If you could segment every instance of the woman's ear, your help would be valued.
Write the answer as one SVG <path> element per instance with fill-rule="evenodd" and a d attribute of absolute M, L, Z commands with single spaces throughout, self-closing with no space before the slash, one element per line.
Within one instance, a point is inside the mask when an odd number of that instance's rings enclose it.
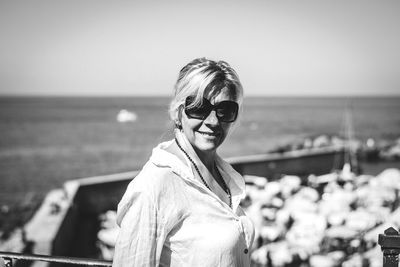
<path fill-rule="evenodd" d="M 177 121 L 175 121 L 175 125 L 177 129 L 178 128 L 180 130 L 182 130 L 182 114 L 183 108 L 184 107 L 180 106 L 177 111 Z"/>

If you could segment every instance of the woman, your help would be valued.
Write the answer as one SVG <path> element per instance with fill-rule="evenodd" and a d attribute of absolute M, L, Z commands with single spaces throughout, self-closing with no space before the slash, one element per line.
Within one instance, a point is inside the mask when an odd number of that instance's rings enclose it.
<path fill-rule="evenodd" d="M 217 155 L 217 148 L 223 143 L 238 115 L 242 99 L 242 86 L 235 71 L 226 63 L 221 61 L 217 62 L 202 58 L 193 60 L 181 70 L 175 87 L 175 95 L 170 105 L 170 116 L 176 127 L 174 140 L 162 143 L 153 149 L 152 155 L 139 174 L 129 185 L 118 207 L 118 217 L 117 222 L 121 227 L 115 250 L 113 266 L 250 266 L 249 252 L 254 236 L 254 227 L 238 204 L 245 197 L 243 177 L 239 174 L 227 163 Z"/>

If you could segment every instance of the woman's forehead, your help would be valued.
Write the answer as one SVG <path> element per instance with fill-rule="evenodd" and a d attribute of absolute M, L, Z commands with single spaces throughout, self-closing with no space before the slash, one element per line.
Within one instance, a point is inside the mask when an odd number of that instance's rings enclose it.
<path fill-rule="evenodd" d="M 233 101 L 237 101 L 237 95 L 236 90 L 228 88 L 229 87 L 223 87 L 222 89 L 214 90 L 208 90 L 208 92 L 205 92 L 204 97 L 204 98 L 208 99 L 211 103 L 229 100 Z"/>

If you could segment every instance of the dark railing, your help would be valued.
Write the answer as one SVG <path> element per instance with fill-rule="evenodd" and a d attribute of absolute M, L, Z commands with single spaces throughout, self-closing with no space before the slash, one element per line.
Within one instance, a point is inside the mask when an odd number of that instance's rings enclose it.
<path fill-rule="evenodd" d="M 6 252 L 0 252 L 0 258 L 4 258 L 3 259 L 5 263 L 5 267 L 12 267 L 13 263 L 13 260 L 36 261 L 42 261 L 54 263 L 72 264 L 77 265 L 96 266 L 100 266 L 111 267 L 113 262 L 107 261 L 83 258 L 79 258 L 69 257 L 25 254 Z M 398 231 L 392 227 L 390 227 L 384 231 L 384 234 L 379 234 L 378 243 L 381 247 L 383 254 L 383 267 L 398 267 L 399 263 L 400 245 L 400 235 Z"/>
<path fill-rule="evenodd" d="M 54 263 L 72 264 L 76 265 L 95 266 L 104 266 L 108 267 L 112 266 L 112 262 L 100 260 L 84 258 L 67 257 L 57 256 L 52 256 L 32 254 L 25 254 L 6 252 L 0 252 L 0 258 L 4 259 L 6 267 L 12 267 L 13 260 L 36 261 L 42 261 Z"/>

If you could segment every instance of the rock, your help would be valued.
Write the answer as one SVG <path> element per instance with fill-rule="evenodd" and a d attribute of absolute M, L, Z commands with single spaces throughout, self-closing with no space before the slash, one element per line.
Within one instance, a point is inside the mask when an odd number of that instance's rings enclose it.
<path fill-rule="evenodd" d="M 286 235 L 286 239 L 288 243 L 292 247 L 301 247 L 310 255 L 314 253 L 319 251 L 320 247 L 319 246 L 324 236 L 324 232 L 327 226 L 326 219 L 322 216 L 317 214 L 309 213 L 304 213 L 301 217 L 296 219 L 293 225 Z"/>
<path fill-rule="evenodd" d="M 400 170 L 393 168 L 389 169 L 387 169 L 382 172 L 376 176 L 376 178 L 380 186 L 386 187 L 388 188 L 400 190 Z"/>
<path fill-rule="evenodd" d="M 322 196 L 322 201 L 319 202 L 319 212 L 324 215 L 327 216 L 333 213 L 337 212 L 341 212 L 350 211 L 351 207 L 350 206 L 352 203 L 356 201 L 356 197 L 354 193 L 352 192 L 347 191 L 340 188 L 338 188 L 329 193 L 324 193 Z"/>
<path fill-rule="evenodd" d="M 350 212 L 347 217 L 345 225 L 350 228 L 360 232 L 363 231 L 367 231 L 377 225 L 378 219 L 370 213 L 363 209 L 358 209 L 358 210 Z"/>
<path fill-rule="evenodd" d="M 304 213 L 305 214 L 316 213 L 318 209 L 318 205 L 317 204 L 302 196 L 296 196 L 296 195 L 290 198 L 285 202 L 284 209 L 288 211 L 291 216 L 296 220 L 302 218 Z"/>
<path fill-rule="evenodd" d="M 348 259 L 342 263 L 342 267 L 364 267 L 364 258 L 359 254 L 355 254 Z"/>
<path fill-rule="evenodd" d="M 286 175 L 280 179 L 280 181 L 282 189 L 282 195 L 286 198 L 293 194 L 295 192 L 299 190 L 301 186 L 301 181 L 300 177 L 291 175 Z"/>
<path fill-rule="evenodd" d="M 268 221 L 272 221 L 275 220 L 276 210 L 277 209 L 271 208 L 261 208 L 260 212 L 263 218 Z"/>
<path fill-rule="evenodd" d="M 285 227 L 289 222 L 291 217 L 290 216 L 290 212 L 288 210 L 284 209 L 279 209 L 278 211 L 277 209 L 275 223 L 280 226 L 283 227 Z"/>
<path fill-rule="evenodd" d="M 282 267 L 286 265 L 286 264 L 290 264 L 293 260 L 293 256 L 290 249 L 289 248 L 288 243 L 282 241 L 280 242 L 273 243 L 268 245 L 268 250 L 269 252 L 272 265 L 278 267 Z"/>
<path fill-rule="evenodd" d="M 319 198 L 319 194 L 318 193 L 315 189 L 308 187 L 303 187 L 297 192 L 295 196 L 298 197 L 300 197 L 304 199 L 308 200 L 312 202 L 316 202 Z"/>
<path fill-rule="evenodd" d="M 274 241 L 278 239 L 278 237 L 283 236 L 284 232 L 284 229 L 276 225 L 272 225 L 270 226 L 264 226 L 261 228 L 260 235 L 263 239 L 270 242 Z"/>
<path fill-rule="evenodd" d="M 331 239 L 339 238 L 345 240 L 350 240 L 356 237 L 358 233 L 358 232 L 353 229 L 350 228 L 345 226 L 339 226 L 335 227 L 332 227 L 326 230 L 325 235 L 328 238 L 333 238 Z"/>
<path fill-rule="evenodd" d="M 325 255 L 312 255 L 311 257 L 310 255 L 309 261 L 310 267 L 322 267 L 320 266 L 327 267 L 332 267 L 336 266 L 336 264 L 335 260 Z"/>
<path fill-rule="evenodd" d="M 382 267 L 382 261 L 383 257 L 382 252 L 379 245 L 376 245 L 375 247 L 371 249 L 364 253 L 364 257 L 368 260 L 369 266 L 370 267 Z"/>
<path fill-rule="evenodd" d="M 118 227 L 116 223 L 117 216 L 117 212 L 112 210 L 110 210 L 105 213 L 101 215 L 100 214 L 101 226 L 103 228 L 107 228 L 107 229 L 111 228 L 115 228 Z"/>
<path fill-rule="evenodd" d="M 266 266 L 268 262 L 267 259 L 268 250 L 267 245 L 265 245 L 253 251 L 251 255 L 251 260 L 256 263 L 263 265 L 261 266 Z"/>
<path fill-rule="evenodd" d="M 26 244 L 25 245 L 24 234 L 24 230 L 20 228 L 18 228 L 11 232 L 10 237 L 5 240 L 0 239 L 0 251 L 11 252 L 17 253 L 21 253 L 24 251 Z"/>
<path fill-rule="evenodd" d="M 97 236 L 100 241 L 106 245 L 112 247 L 114 247 L 116 243 L 119 231 L 119 228 L 115 227 L 117 228 L 103 229 L 102 229 L 99 231 Z"/>
<path fill-rule="evenodd" d="M 265 187 L 268 182 L 267 178 L 265 177 L 250 175 L 244 175 L 244 179 L 246 183 L 246 184 L 250 184 L 254 185 L 260 189 L 266 188 Z"/>
<path fill-rule="evenodd" d="M 274 196 L 281 192 L 281 188 L 282 186 L 279 182 L 273 181 L 268 183 L 267 184 L 265 187 L 265 193 L 266 191 L 269 195 Z"/>
<path fill-rule="evenodd" d="M 342 260 L 346 257 L 346 253 L 342 251 L 333 251 L 328 253 L 327 252 L 327 256 L 332 259 L 336 262 L 338 263 L 344 261 Z"/>
<path fill-rule="evenodd" d="M 330 140 L 328 136 L 326 135 L 321 135 L 317 137 L 316 137 L 313 142 L 313 147 L 321 147 L 330 145 Z"/>
<path fill-rule="evenodd" d="M 328 214 L 327 215 L 327 219 L 328 223 L 332 226 L 338 226 L 343 225 L 349 213 L 350 212 L 344 211 L 339 211 Z"/>

